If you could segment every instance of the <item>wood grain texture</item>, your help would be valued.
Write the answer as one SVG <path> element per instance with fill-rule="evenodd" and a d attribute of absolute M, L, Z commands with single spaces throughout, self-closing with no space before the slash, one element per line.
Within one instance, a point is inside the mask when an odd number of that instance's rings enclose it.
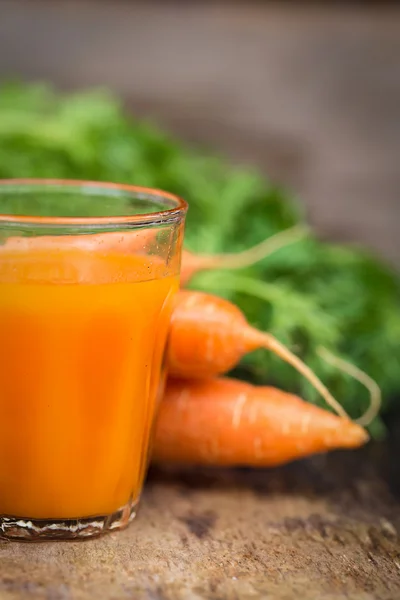
<path fill-rule="evenodd" d="M 348 597 L 357 600 L 394 600 L 400 595 L 400 516 L 399 501 L 390 489 L 390 456 L 384 447 L 376 447 L 353 453 L 340 453 L 269 471 L 233 470 L 154 470 L 150 475 L 138 519 L 125 531 L 87 542 L 28 544 L 0 542 L 0 597 L 5 600 L 46 598 L 52 600 L 124 599 L 147 600 L 234 600 L 271 598 L 275 600 L 309 599 L 336 600 Z"/>

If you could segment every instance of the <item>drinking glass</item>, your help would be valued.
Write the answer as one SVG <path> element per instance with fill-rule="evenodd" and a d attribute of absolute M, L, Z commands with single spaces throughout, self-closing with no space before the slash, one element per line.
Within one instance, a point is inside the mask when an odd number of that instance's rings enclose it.
<path fill-rule="evenodd" d="M 135 516 L 147 467 L 154 419 L 164 380 L 164 351 L 174 295 L 178 289 L 180 264 L 186 203 L 174 195 L 162 191 L 118 184 L 48 180 L 2 180 L 0 184 L 0 535 L 7 538 L 34 540 L 50 538 L 84 538 L 125 527 Z"/>

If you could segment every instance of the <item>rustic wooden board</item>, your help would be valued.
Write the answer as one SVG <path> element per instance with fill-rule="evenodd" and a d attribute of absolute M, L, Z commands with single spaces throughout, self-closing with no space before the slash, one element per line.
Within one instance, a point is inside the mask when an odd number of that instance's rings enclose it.
<path fill-rule="evenodd" d="M 0 598 L 6 600 L 45 598 L 49 600 L 88 600 L 92 598 L 150 600 L 220 600 L 255 599 L 298 600 L 351 598 L 355 600 L 394 600 L 400 596 L 400 505 L 389 485 L 391 461 L 396 463 L 387 446 L 376 446 L 356 453 L 341 453 L 308 461 L 273 471 L 232 470 L 168 471 L 156 470 L 151 473 L 138 518 L 127 530 L 87 542 L 29 544 L 12 542 L 0 542 Z"/>

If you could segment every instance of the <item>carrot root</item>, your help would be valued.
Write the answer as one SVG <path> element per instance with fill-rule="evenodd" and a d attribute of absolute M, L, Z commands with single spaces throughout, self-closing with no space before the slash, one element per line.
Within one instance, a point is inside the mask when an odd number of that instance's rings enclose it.
<path fill-rule="evenodd" d="M 376 417 L 379 413 L 382 402 L 381 390 L 375 381 L 363 371 L 354 365 L 336 356 L 325 348 L 321 347 L 318 349 L 318 353 L 324 360 L 357 380 L 367 388 L 370 394 L 370 402 L 369 406 L 363 415 L 359 418 L 355 420 L 355 422 L 365 427 L 369 425 Z"/>
<path fill-rule="evenodd" d="M 259 331 L 248 324 L 242 312 L 232 303 L 224 299 L 200 292 L 179 291 L 171 323 L 167 358 L 170 375 L 187 378 L 209 378 L 228 372 L 240 361 L 243 355 L 259 348 L 264 348 L 273 352 L 283 360 L 292 366 L 311 383 L 335 412 L 343 418 L 349 418 L 346 412 L 312 370 L 287 348 L 270 334 Z"/>
<path fill-rule="evenodd" d="M 272 335 L 250 328 L 248 335 L 250 340 L 254 338 L 255 347 L 263 347 L 271 351 L 293 367 L 310 382 L 313 387 L 317 390 L 331 408 L 341 417 L 350 419 L 346 412 L 340 404 L 332 395 L 327 388 L 309 367 L 295 355 L 285 346 L 276 339 Z"/>
<path fill-rule="evenodd" d="M 303 239 L 308 232 L 308 228 L 304 225 L 297 225 L 273 235 L 252 247 L 241 252 L 209 255 L 205 254 L 195 254 L 185 250 L 183 254 L 181 277 L 181 283 L 184 285 L 198 272 L 205 270 L 220 269 L 238 269 L 250 266 L 258 262 L 282 248 Z"/>
<path fill-rule="evenodd" d="M 355 448 L 366 443 L 368 435 L 360 425 L 306 402 L 295 396 L 271 387 L 256 387 L 242 381 L 226 378 L 217 378 L 204 381 L 168 380 L 165 395 L 159 410 L 153 449 L 153 461 L 203 465 L 274 467 L 313 454 L 337 448 Z"/>

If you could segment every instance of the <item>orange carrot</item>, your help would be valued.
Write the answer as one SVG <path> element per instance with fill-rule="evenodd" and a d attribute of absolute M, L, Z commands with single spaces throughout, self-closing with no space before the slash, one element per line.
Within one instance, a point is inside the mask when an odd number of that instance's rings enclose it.
<path fill-rule="evenodd" d="M 229 371 L 239 362 L 243 355 L 259 348 L 268 349 L 290 364 L 310 382 L 332 408 L 341 416 L 347 417 L 347 414 L 309 367 L 270 334 L 259 331 L 249 325 L 240 309 L 227 300 L 201 292 L 182 290 L 178 292 L 170 327 L 169 341 L 167 351 L 167 361 L 169 372 L 172 376 L 184 378 L 211 378 Z"/>
<path fill-rule="evenodd" d="M 303 238 L 307 232 L 307 228 L 302 225 L 298 225 L 280 232 L 264 240 L 260 243 L 248 249 L 238 253 L 209 255 L 205 254 L 195 254 L 187 250 L 183 250 L 181 273 L 181 285 L 183 286 L 197 273 L 204 270 L 221 269 L 238 269 L 250 266 L 278 250 Z"/>
<path fill-rule="evenodd" d="M 296 459 L 337 448 L 353 448 L 363 445 L 368 439 L 368 435 L 362 427 L 345 418 L 340 417 L 306 402 L 295 396 L 271 387 L 256 387 L 241 381 L 225 378 L 202 381 L 169 380 L 163 400 L 160 405 L 153 448 L 153 462 L 173 462 L 202 465 L 248 466 L 269 467 L 283 464 Z"/>
<path fill-rule="evenodd" d="M 71 236 L 10 237 L 3 247 L 8 250 L 12 249 L 25 251 L 34 248 L 59 249 L 72 246 L 86 250 L 106 252 L 111 251 L 126 253 L 137 253 L 147 249 L 149 245 L 155 241 L 156 230 L 145 229 L 126 232 L 113 232 L 85 235 Z M 269 237 L 253 247 L 238 253 L 209 255 L 205 254 L 196 254 L 183 249 L 181 269 L 181 286 L 185 285 L 196 273 L 206 270 L 219 269 L 237 269 L 249 266 L 259 261 L 278 250 L 303 238 L 307 232 L 306 226 L 295 226 Z"/>

